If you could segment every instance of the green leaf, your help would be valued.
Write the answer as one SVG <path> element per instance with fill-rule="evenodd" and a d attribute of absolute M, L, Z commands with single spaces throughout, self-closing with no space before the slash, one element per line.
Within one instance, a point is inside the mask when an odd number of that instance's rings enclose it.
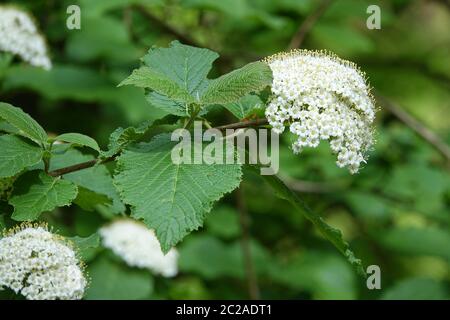
<path fill-rule="evenodd" d="M 150 143 L 142 144 L 133 149 L 125 150 L 119 159 L 117 173 L 114 179 L 124 202 L 133 206 L 132 217 L 142 219 L 148 227 L 154 229 L 164 252 L 166 252 L 190 232 L 202 226 L 205 215 L 211 210 L 213 203 L 221 198 L 224 194 L 232 191 L 239 185 L 241 178 L 241 169 L 239 164 L 216 164 L 212 165 L 200 164 L 174 164 L 171 158 L 172 149 L 178 143 L 170 141 L 170 134 L 161 134 L 153 139 Z"/>
<path fill-rule="evenodd" d="M 115 130 L 109 137 L 108 150 L 105 152 L 101 152 L 101 157 L 106 158 L 111 157 L 119 153 L 127 146 L 133 143 L 135 143 L 150 136 L 161 132 L 159 126 L 169 126 L 174 124 L 178 121 L 178 117 L 172 115 L 168 115 L 164 117 L 153 121 L 150 120 L 146 121 L 135 127 L 122 128 L 120 127 Z"/>
<path fill-rule="evenodd" d="M 212 297 L 202 279 L 198 277 L 187 276 L 176 280 L 171 283 L 168 294 L 168 299 L 175 300 L 210 300 Z"/>
<path fill-rule="evenodd" d="M 78 237 L 80 236 L 69 237 L 68 239 L 74 243 L 76 247 L 77 251 L 81 256 L 82 260 L 85 262 L 91 260 L 95 255 L 98 251 L 100 246 L 100 237 L 98 233 L 94 233 L 87 237 Z"/>
<path fill-rule="evenodd" d="M 379 234 L 377 238 L 384 247 L 399 253 L 414 255 L 426 255 L 439 256 L 444 258 L 450 260 L 450 249 L 448 245 L 450 242 L 450 235 L 447 230 L 442 229 L 435 227 L 428 227 L 426 228 L 402 228 L 386 230 Z"/>
<path fill-rule="evenodd" d="M 153 290 L 153 279 L 151 275 L 148 271 L 128 267 L 121 263 L 105 255 L 102 255 L 89 265 L 87 271 L 91 278 L 91 282 L 86 294 L 85 298 L 89 300 L 124 300 L 126 299 L 133 300 L 149 298 Z"/>
<path fill-rule="evenodd" d="M 132 75 L 123 81 L 120 85 L 130 84 L 152 90 L 147 94 L 147 98 L 151 104 L 173 114 L 182 115 L 186 115 L 186 107 L 179 102 L 189 103 L 198 101 L 208 84 L 207 76 L 212 66 L 213 61 L 219 58 L 217 54 L 207 49 L 197 48 L 181 44 L 177 41 L 173 41 L 169 48 L 154 48 L 150 49 L 148 54 L 143 58 L 144 66 L 133 71 Z"/>
<path fill-rule="evenodd" d="M 365 219 L 370 219 L 380 221 L 384 220 L 385 222 L 389 217 L 389 203 L 382 197 L 366 192 L 356 191 L 352 191 L 345 194 L 345 199 L 348 204 L 353 211 L 359 216 Z"/>
<path fill-rule="evenodd" d="M 82 28 L 76 32 L 67 34 L 65 41 L 65 53 L 67 58 L 74 64 L 78 62 L 86 63 L 101 60 L 108 64 L 126 65 L 134 62 L 139 58 L 141 51 L 134 45 L 127 27 L 119 17 L 114 17 L 111 15 L 105 15 L 93 17 L 95 9 L 91 11 L 92 4 L 100 1 L 85 1 L 91 5 L 85 4 L 84 2 L 79 4 L 82 9 L 81 22 Z M 108 2 L 122 2 L 122 5 L 128 5 L 129 1 L 115 0 Z"/>
<path fill-rule="evenodd" d="M 76 245 L 79 250 L 84 250 L 98 247 L 100 244 L 100 237 L 98 233 L 94 233 L 88 237 L 82 237 L 76 236 L 67 238 L 71 241 Z"/>
<path fill-rule="evenodd" d="M 107 209 L 111 210 L 113 214 L 122 213 L 125 211 L 125 207 L 121 201 L 117 192 L 113 184 L 113 180 L 109 171 L 104 165 L 100 165 L 64 175 L 63 178 L 72 182 L 79 186 L 101 195 L 104 195 L 113 201 L 112 205 L 106 205 Z M 91 155 L 86 155 L 75 149 L 70 149 L 62 154 L 54 154 L 51 161 L 50 170 L 53 170 L 72 165 L 88 161 L 95 158 Z M 54 151 L 58 151 L 58 149 L 54 147 Z M 103 206 L 102 204 L 98 204 L 98 206 Z"/>
<path fill-rule="evenodd" d="M 4 120 L 0 118 L 0 132 L 5 133 L 13 134 L 17 135 L 21 135 L 19 133 L 19 130 Z"/>
<path fill-rule="evenodd" d="M 78 186 L 78 192 L 77 196 L 73 202 L 79 206 L 83 209 L 87 211 L 93 211 L 98 208 L 98 206 L 112 206 L 112 200 L 106 195 L 98 193 L 83 187 Z"/>
<path fill-rule="evenodd" d="M 101 102 L 113 103 L 117 102 L 121 94 L 114 85 L 106 76 L 86 67 L 69 65 L 55 65 L 48 71 L 41 68 L 37 68 L 22 64 L 10 67 L 4 80 L 4 90 L 15 90 L 24 88 L 36 92 L 50 100 L 67 99 L 86 102 Z"/>
<path fill-rule="evenodd" d="M 118 128 L 110 135 L 108 147 L 108 151 L 102 153 L 102 157 L 106 158 L 114 155 L 118 153 L 129 144 L 134 142 L 138 140 L 144 136 L 153 125 L 153 121 L 147 121 L 136 127 L 129 127 L 125 129 L 120 127 Z"/>
<path fill-rule="evenodd" d="M 387 196 L 402 199 L 414 206 L 415 209 L 427 214 L 432 214 L 437 211 L 441 210 L 445 210 L 445 193 L 449 187 L 450 183 L 449 176 L 444 174 L 435 168 L 426 166 L 421 164 L 407 164 L 400 166 L 395 166 L 387 178 L 383 186 L 383 191 Z"/>
<path fill-rule="evenodd" d="M 145 65 L 155 71 L 165 75 L 187 91 L 190 95 L 196 99 L 202 95 L 208 84 L 207 76 L 212 67 L 212 63 L 220 56 L 211 50 L 184 45 L 177 41 L 173 41 L 168 48 L 153 48 L 149 50 L 148 54 L 143 57 L 143 61 Z"/>
<path fill-rule="evenodd" d="M 311 40 L 320 47 L 325 46 L 340 56 L 351 57 L 357 57 L 358 55 L 369 54 L 373 53 L 377 47 L 372 39 L 368 34 L 354 28 L 347 24 L 341 24 L 331 23 L 328 21 L 320 20 L 311 31 Z M 359 4 L 363 5 L 362 0 Z"/>
<path fill-rule="evenodd" d="M 14 211 L 12 215 L 12 219 L 19 221 L 32 221 L 38 218 L 41 213 L 45 211 L 50 211 L 57 207 L 70 205 L 77 195 L 77 189 L 76 185 L 69 181 L 49 176 L 41 171 L 32 171 L 23 175 L 15 182 L 13 194 L 9 202 L 14 207 Z"/>
<path fill-rule="evenodd" d="M 212 63 L 218 58 L 218 54 L 207 49 L 198 48 L 181 44 L 177 41 L 173 41 L 168 48 L 152 48 L 142 59 L 145 65 L 156 72 L 163 74 L 188 92 L 190 96 L 190 101 L 197 101 L 207 87 L 209 82 L 207 75 L 212 67 Z M 146 94 L 146 99 L 151 105 L 178 116 L 187 116 L 189 111 L 186 107 L 186 104 L 172 99 L 155 91 L 150 90 Z"/>
<path fill-rule="evenodd" d="M 207 234 L 196 234 L 187 239 L 179 248 L 180 256 L 179 263 L 180 271 L 187 273 L 196 273 L 207 279 L 215 279 L 223 277 L 230 277 L 240 279 L 245 279 L 245 270 L 242 266 L 244 265 L 241 243 L 237 241 L 231 243 L 227 243 L 220 240 Z M 257 273 L 262 275 L 269 272 L 271 259 L 264 247 L 253 241 L 250 243 L 253 262 Z M 205 263 L 203 257 L 208 257 L 208 263 Z"/>
<path fill-rule="evenodd" d="M 446 300 L 449 298 L 449 294 L 448 290 L 443 283 L 437 282 L 436 280 L 424 278 L 410 278 L 402 281 L 389 288 L 383 293 L 382 298 L 384 300 Z"/>
<path fill-rule="evenodd" d="M 180 116 L 185 117 L 189 115 L 189 111 L 185 103 L 180 102 L 172 100 L 165 96 L 153 91 L 148 91 L 145 95 L 146 101 L 153 106 L 165 111 L 171 114 Z"/>
<path fill-rule="evenodd" d="M 223 104 L 236 102 L 242 97 L 252 92 L 260 91 L 272 83 L 272 72 L 268 64 L 261 62 L 253 62 L 239 69 L 233 71 L 218 78 L 211 81 L 207 89 L 201 99 L 202 103 L 207 104 Z"/>
<path fill-rule="evenodd" d="M 0 79 L 2 79 L 6 70 L 7 70 L 13 60 L 14 57 L 13 54 L 12 54 L 8 52 L 0 52 Z"/>
<path fill-rule="evenodd" d="M 47 141 L 47 135 L 44 129 L 32 118 L 21 109 L 13 106 L 9 104 L 0 102 L 0 117 L 13 126 L 19 130 L 19 134 L 34 141 L 35 142 L 40 145 L 44 145 Z"/>
<path fill-rule="evenodd" d="M 0 178 L 4 178 L 13 176 L 20 172 L 27 167 L 35 165 L 41 161 L 43 154 L 43 150 L 39 147 L 26 141 L 19 137 L 12 135 L 0 135 Z"/>
<path fill-rule="evenodd" d="M 206 225 L 208 232 L 224 239 L 231 239 L 236 238 L 240 235 L 241 231 L 239 220 L 239 213 L 234 208 L 226 206 L 220 206 L 220 207 L 213 209 L 211 213 L 206 221 Z"/>
<path fill-rule="evenodd" d="M 176 115 L 185 116 L 189 113 L 186 105 L 195 102 L 207 105 L 236 102 L 243 96 L 251 92 L 260 90 L 272 83 L 272 73 L 270 68 L 266 63 L 260 62 L 251 63 L 241 68 L 214 80 L 208 80 L 207 76 L 218 55 L 210 50 L 183 45 L 174 40 L 168 48 L 152 48 L 147 55 L 143 57 L 144 66 L 133 71 L 132 75 L 123 81 L 120 85 L 129 84 L 149 89 L 146 95 L 147 101 L 154 106 Z"/>
<path fill-rule="evenodd" d="M 135 69 L 130 76 L 120 83 L 119 86 L 128 85 L 132 85 L 143 88 L 150 89 L 160 94 L 164 95 L 170 99 L 184 102 L 189 103 L 194 101 L 193 97 L 190 94 L 187 90 L 165 75 L 155 71 L 145 66 L 138 69 Z"/>
<path fill-rule="evenodd" d="M 356 258 L 354 254 L 350 249 L 349 244 L 343 239 L 340 231 L 327 224 L 318 214 L 314 212 L 302 201 L 298 195 L 287 187 L 281 179 L 274 175 L 260 175 L 275 191 L 277 196 L 291 203 L 297 210 L 301 211 L 308 220 L 310 220 L 326 239 L 330 241 L 347 259 L 356 269 L 359 274 L 365 276 L 365 272 L 362 266 L 361 260 Z M 259 174 L 259 169 L 254 166 L 248 166 L 247 168 L 252 172 Z"/>
<path fill-rule="evenodd" d="M 300 291 L 306 290 L 312 293 L 314 299 L 355 299 L 357 296 L 357 289 L 356 276 L 351 267 L 344 259 L 337 255 L 308 249 L 302 254 L 294 258 L 279 264 L 272 270 L 271 275 L 273 281 L 286 287 Z"/>
<path fill-rule="evenodd" d="M 263 103 L 259 97 L 255 95 L 247 95 L 238 100 L 237 102 L 225 104 L 224 107 L 239 119 L 244 119 L 251 115 L 256 111 L 264 108 Z"/>
<path fill-rule="evenodd" d="M 55 138 L 55 140 L 62 141 L 74 144 L 81 146 L 85 146 L 97 151 L 100 152 L 100 149 L 96 141 L 92 138 L 88 136 L 82 134 L 76 133 L 66 133 L 60 135 Z"/>

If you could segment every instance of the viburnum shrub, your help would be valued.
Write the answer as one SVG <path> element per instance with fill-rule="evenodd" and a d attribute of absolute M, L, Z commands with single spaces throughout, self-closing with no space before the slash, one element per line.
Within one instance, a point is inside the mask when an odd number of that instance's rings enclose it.
<path fill-rule="evenodd" d="M 110 136 L 107 150 L 102 150 L 93 138 L 77 133 L 65 133 L 53 138 L 33 119 L 21 109 L 6 103 L 0 103 L 1 134 L 0 139 L 0 197 L 13 208 L 10 217 L 16 221 L 37 221 L 42 213 L 74 204 L 88 210 L 99 209 L 105 211 L 111 222 L 99 230 L 102 242 L 129 265 L 145 269 L 169 277 L 177 273 L 177 251 L 173 248 L 191 232 L 201 227 L 215 202 L 239 186 L 243 177 L 243 170 L 259 173 L 259 164 L 195 164 L 173 163 L 171 153 L 177 142 L 172 141 L 170 133 L 179 128 L 192 130 L 194 121 L 199 120 L 207 126 L 215 126 L 207 120 L 209 111 L 220 105 L 239 118 L 236 123 L 221 126 L 216 129 L 266 126 L 281 134 L 287 127 L 295 137 L 292 148 L 296 154 L 309 147 L 316 147 L 321 140 L 329 140 L 331 151 L 337 154 L 337 166 L 347 166 L 351 173 L 356 173 L 366 158 L 366 153 L 372 144 L 372 124 L 375 112 L 374 103 L 364 76 L 355 65 L 329 54 L 302 50 L 279 54 L 261 61 L 254 62 L 214 79 L 207 78 L 213 63 L 220 56 L 211 50 L 184 45 L 175 41 L 167 48 L 152 47 L 142 59 L 142 65 L 120 84 L 137 86 L 144 89 L 146 99 L 153 105 L 166 111 L 169 115 L 156 121 L 148 121 L 136 127 L 118 128 Z M 81 298 L 85 283 L 72 250 L 44 228 L 27 227 L 5 236 L 0 242 L 0 270 L 10 270 L 0 275 L 0 287 L 7 287 L 29 298 Z M 362 273 L 362 268 L 339 231 L 328 225 L 275 175 L 261 175 L 278 196 L 288 201 L 311 221 L 323 235 Z M 113 174 L 105 167 L 105 163 L 115 163 Z M 82 243 L 85 247 L 88 242 L 77 236 L 73 244 Z M 79 147 L 92 149 L 90 154 L 81 153 Z M 62 287 L 58 288 L 46 283 L 52 279 Z M 7 266 L 12 264 L 23 267 L 15 271 Z M 32 263 L 39 263 L 39 269 L 29 268 Z M 258 117 L 257 109 L 266 111 Z M 51 259 L 46 252 L 53 252 Z"/>

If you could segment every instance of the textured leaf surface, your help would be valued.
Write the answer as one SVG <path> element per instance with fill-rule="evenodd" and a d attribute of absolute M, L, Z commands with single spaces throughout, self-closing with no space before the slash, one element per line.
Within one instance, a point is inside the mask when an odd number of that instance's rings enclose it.
<path fill-rule="evenodd" d="M 123 149 L 130 144 L 135 143 L 144 139 L 152 134 L 152 130 L 159 132 L 158 126 L 171 125 L 178 121 L 178 117 L 172 115 L 168 115 L 162 118 L 152 121 L 148 120 L 135 127 L 131 127 L 123 128 L 119 127 L 110 135 L 108 147 L 107 151 L 101 153 L 102 157 L 109 157 L 119 153 Z"/>
<path fill-rule="evenodd" d="M 43 151 L 40 147 L 30 143 L 19 137 L 12 135 L 2 135 L 0 138 L 0 178 L 11 177 L 23 170 L 25 168 L 37 164 L 42 159 Z"/>
<path fill-rule="evenodd" d="M 142 67 L 138 69 L 135 69 L 129 77 L 119 84 L 119 86 L 128 85 L 132 85 L 143 88 L 150 89 L 160 94 L 164 95 L 173 100 L 186 102 L 188 103 L 193 101 L 192 97 L 185 87 L 180 86 L 179 84 L 165 75 L 158 72 L 148 67 Z"/>
<path fill-rule="evenodd" d="M 171 157 L 172 148 L 178 143 L 170 141 L 170 135 L 163 134 L 154 138 L 150 143 L 142 144 L 134 149 L 124 151 L 118 162 L 118 173 L 115 177 L 115 183 L 118 188 L 123 200 L 134 208 L 132 214 L 134 218 L 141 219 L 151 228 L 155 229 L 157 236 L 161 243 L 162 249 L 166 252 L 192 230 L 195 230 L 202 226 L 205 214 L 211 210 L 213 202 L 221 198 L 225 193 L 230 192 L 239 185 L 241 177 L 241 170 L 240 165 L 230 164 L 224 165 L 186 164 L 173 164 Z"/>
<path fill-rule="evenodd" d="M 102 152 L 102 157 L 110 157 L 116 154 L 124 148 L 129 144 L 139 139 L 152 127 L 153 121 L 147 121 L 136 127 L 129 127 L 125 129 L 121 127 L 117 128 L 114 132 L 112 132 L 109 138 L 108 149 L 106 152 Z"/>
<path fill-rule="evenodd" d="M 354 254 L 350 249 L 349 244 L 344 240 L 340 231 L 332 227 L 325 222 L 322 217 L 321 217 L 310 209 L 299 197 L 296 193 L 290 190 L 284 183 L 284 182 L 274 175 L 264 175 L 260 176 L 276 191 L 277 196 L 289 202 L 297 209 L 303 213 L 307 219 L 311 221 L 324 237 L 332 243 L 347 259 L 352 265 L 354 265 L 357 271 L 361 275 L 365 275 L 361 260 L 356 258 Z M 252 166 L 248 166 L 248 168 L 258 174 L 259 174 L 259 170 Z"/>
<path fill-rule="evenodd" d="M 201 96 L 208 84 L 207 75 L 212 67 L 212 63 L 220 56 L 211 50 L 184 45 L 177 41 L 173 41 L 168 48 L 153 48 L 149 50 L 148 54 L 143 57 L 143 61 L 145 65 L 154 70 L 163 74 L 174 81 L 180 86 L 190 93 L 192 97 L 196 98 Z"/>
<path fill-rule="evenodd" d="M 186 103 L 181 102 L 172 100 L 165 96 L 153 91 L 149 91 L 144 95 L 148 103 L 155 107 L 165 111 L 171 114 L 180 116 L 185 117 L 189 115 L 188 109 Z"/>
<path fill-rule="evenodd" d="M 240 98 L 252 92 L 261 90 L 272 83 L 272 72 L 270 68 L 266 63 L 260 62 L 252 62 L 239 69 L 233 71 L 218 78 L 211 81 L 207 89 L 201 99 L 204 104 L 224 104 L 238 101 Z"/>
<path fill-rule="evenodd" d="M 169 78 L 187 91 L 191 97 L 191 101 L 198 100 L 205 90 L 208 85 L 207 75 L 212 67 L 212 63 L 218 58 L 218 54 L 207 49 L 198 48 L 181 44 L 177 40 L 171 43 L 169 48 L 153 48 L 149 50 L 148 54 L 143 57 L 144 64 L 151 69 L 163 74 Z M 177 101 L 155 91 L 150 90 L 146 94 L 147 101 L 153 106 L 175 115 L 182 116 L 188 116 L 188 111 L 184 102 Z"/>
<path fill-rule="evenodd" d="M 100 152 L 100 149 L 97 142 L 92 138 L 88 136 L 82 134 L 76 133 L 66 133 L 56 137 L 55 140 L 57 140 L 75 144 L 81 146 L 85 146 L 97 151 Z"/>
<path fill-rule="evenodd" d="M 18 133 L 19 134 L 30 139 L 39 144 L 44 144 L 47 140 L 47 135 L 45 131 L 37 122 L 21 109 L 6 103 L 0 103 L 0 117 L 14 127 L 19 130 Z"/>
<path fill-rule="evenodd" d="M 9 202 L 15 208 L 11 218 L 20 221 L 31 221 L 37 219 L 42 212 L 54 210 L 54 208 L 69 205 L 74 200 L 77 195 L 77 189 L 76 185 L 69 181 L 49 176 L 43 172 L 35 171 L 31 171 L 21 176 L 15 184 L 13 194 Z"/>
<path fill-rule="evenodd" d="M 0 132 L 4 133 L 8 133 L 17 135 L 21 135 L 19 133 L 19 130 L 15 127 L 11 125 L 7 122 L 1 118 L 0 119 Z"/>
<path fill-rule="evenodd" d="M 237 102 L 225 104 L 224 107 L 239 119 L 243 119 L 249 116 L 255 112 L 259 110 L 263 109 L 263 104 L 261 100 L 258 96 L 254 95 L 247 95 L 238 100 Z"/>

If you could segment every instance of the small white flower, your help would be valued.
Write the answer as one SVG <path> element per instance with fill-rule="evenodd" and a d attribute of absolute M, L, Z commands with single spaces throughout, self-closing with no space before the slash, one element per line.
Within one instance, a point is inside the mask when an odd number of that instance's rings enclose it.
<path fill-rule="evenodd" d="M 145 225 L 130 219 L 122 219 L 114 222 L 100 229 L 99 233 L 102 237 L 104 246 L 112 250 L 115 254 L 119 256 L 130 266 L 148 269 L 157 274 L 160 274 L 165 277 L 174 277 L 178 272 L 177 262 L 178 258 L 178 254 L 177 250 L 173 248 L 165 255 L 162 251 L 159 242 L 155 235 L 153 230 L 148 229 Z"/>
<path fill-rule="evenodd" d="M 266 116 L 274 131 L 279 134 L 283 133 L 285 125 L 290 125 L 290 131 L 298 137 L 292 146 L 294 153 L 300 153 L 304 147 L 317 147 L 321 140 L 329 140 L 332 151 L 338 154 L 337 166 L 342 167 L 347 167 L 352 174 L 358 172 L 361 162 L 365 162 L 364 154 L 373 143 L 372 125 L 375 115 L 374 103 L 364 76 L 354 64 L 329 54 L 304 50 L 295 50 L 288 53 L 283 53 L 275 55 L 266 59 L 273 72 L 272 96 L 269 100 L 266 112 Z"/>
<path fill-rule="evenodd" d="M 86 285 L 86 281 L 74 250 L 59 236 L 47 231 L 45 227 L 24 225 L 14 230 L 0 240 L 0 288 L 8 287 L 18 294 L 22 294 L 27 300 L 77 300 L 82 299 Z"/>
<path fill-rule="evenodd" d="M 51 62 L 48 56 L 46 44 L 44 38 L 39 32 L 33 20 L 27 12 L 12 7 L 6 6 L 0 6 L 0 51 L 8 52 L 19 56 L 25 61 L 31 64 L 31 65 L 41 67 L 47 70 L 51 68 Z"/>

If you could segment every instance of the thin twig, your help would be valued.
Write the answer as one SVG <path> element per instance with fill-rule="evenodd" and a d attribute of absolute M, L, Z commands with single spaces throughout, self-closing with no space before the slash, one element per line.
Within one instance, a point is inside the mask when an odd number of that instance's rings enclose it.
<path fill-rule="evenodd" d="M 325 12 L 333 1 L 329 0 L 323 0 L 317 8 L 305 19 L 296 32 L 292 38 L 288 47 L 288 49 L 292 49 L 299 48 L 303 42 L 306 35 L 317 21 Z"/>
<path fill-rule="evenodd" d="M 178 30 L 172 26 L 162 19 L 150 12 L 145 6 L 141 5 L 133 5 L 129 7 L 134 9 L 144 16 L 149 21 L 154 25 L 158 26 L 162 31 L 173 36 L 175 39 L 179 40 L 184 44 L 190 45 L 196 47 L 207 47 L 207 45 L 200 42 L 186 34 Z M 225 52 L 221 52 L 219 61 L 217 63 L 221 71 L 229 71 L 233 66 L 234 58 Z M 218 48 L 210 47 L 207 48 L 215 51 L 219 51 Z"/>
<path fill-rule="evenodd" d="M 440 137 L 431 130 L 408 113 L 405 110 L 383 96 L 377 93 L 376 95 L 377 100 L 381 102 L 385 109 L 389 111 L 401 121 L 413 130 L 426 141 L 445 157 L 447 161 L 450 161 L 450 149 L 449 145 L 444 142 Z"/>
<path fill-rule="evenodd" d="M 133 15 L 132 8 L 130 7 L 125 7 L 123 10 L 123 12 L 122 19 L 125 26 L 132 41 L 136 42 L 140 41 L 137 38 L 133 28 Z"/>
<path fill-rule="evenodd" d="M 224 129 L 234 129 L 245 128 L 255 126 L 266 125 L 268 124 L 268 120 L 264 118 L 265 119 L 260 119 L 241 121 L 243 122 L 234 123 L 226 125 L 215 127 L 215 129 L 223 130 Z"/>
<path fill-rule="evenodd" d="M 248 291 L 250 299 L 255 300 L 260 299 L 260 292 L 258 284 L 257 277 L 252 257 L 250 244 L 249 221 L 249 217 L 248 210 L 246 204 L 244 195 L 241 187 L 236 191 L 236 195 L 237 207 L 239 212 L 239 216 L 241 228 L 241 245 L 248 287 Z"/>
<path fill-rule="evenodd" d="M 116 155 L 103 160 L 97 159 L 90 160 L 85 162 L 66 167 L 51 171 L 48 174 L 55 177 L 85 169 L 92 167 L 98 164 L 102 164 L 113 161 L 118 156 Z M 222 129 L 235 128 L 242 128 L 260 125 L 268 123 L 266 119 L 256 119 L 258 120 L 244 121 L 240 122 L 222 126 L 216 127 L 214 128 L 220 130 Z"/>
<path fill-rule="evenodd" d="M 185 34 L 179 31 L 165 22 L 155 15 L 150 12 L 145 6 L 141 5 L 134 5 L 130 7 L 135 9 L 141 13 L 145 17 L 154 24 L 161 28 L 165 32 L 171 34 L 176 38 L 185 44 L 192 45 L 192 46 L 201 47 L 201 44 L 200 44 L 192 38 Z"/>
<path fill-rule="evenodd" d="M 48 173 L 51 176 L 55 177 L 59 176 L 78 171 L 92 167 L 98 164 L 102 164 L 113 161 L 116 157 L 117 156 L 113 156 L 103 160 L 97 159 L 90 160 L 85 162 L 62 168 L 54 170 Z"/>

